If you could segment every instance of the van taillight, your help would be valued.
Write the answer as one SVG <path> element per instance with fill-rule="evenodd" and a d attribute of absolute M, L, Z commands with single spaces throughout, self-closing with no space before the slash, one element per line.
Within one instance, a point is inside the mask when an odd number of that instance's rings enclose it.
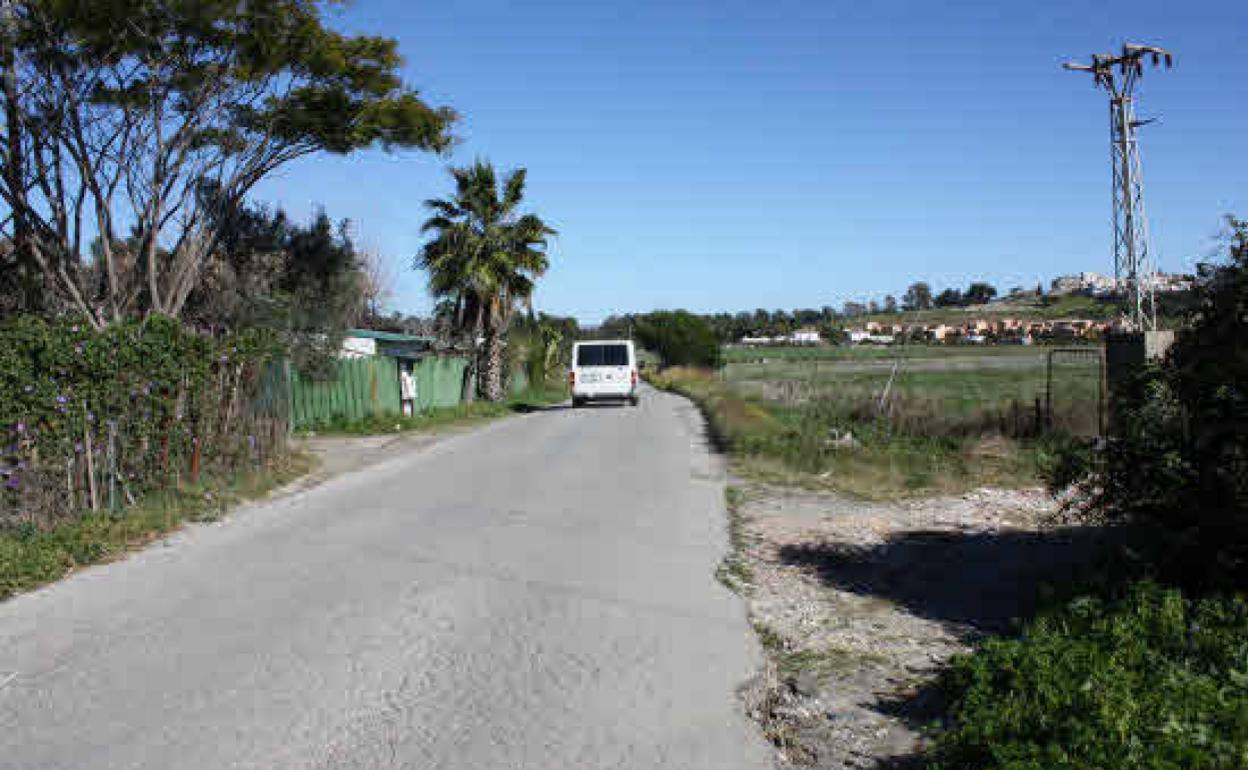
<path fill-rule="evenodd" d="M 576 375 L 574 371 L 570 371 L 568 378 L 569 386 L 574 387 L 575 385 Z"/>
<path fill-rule="evenodd" d="M 630 373 L 631 384 L 634 386 L 637 384 L 638 375 L 636 370 L 634 368 Z"/>

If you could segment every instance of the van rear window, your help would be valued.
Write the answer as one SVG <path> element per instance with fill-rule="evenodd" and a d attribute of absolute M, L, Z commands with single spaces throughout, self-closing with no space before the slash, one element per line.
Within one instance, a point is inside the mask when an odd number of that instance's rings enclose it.
<path fill-rule="evenodd" d="M 590 366 L 625 366 L 629 365 L 627 346 L 622 344 L 594 344 L 590 345 L 583 345 L 577 348 L 577 366 L 583 367 Z"/>

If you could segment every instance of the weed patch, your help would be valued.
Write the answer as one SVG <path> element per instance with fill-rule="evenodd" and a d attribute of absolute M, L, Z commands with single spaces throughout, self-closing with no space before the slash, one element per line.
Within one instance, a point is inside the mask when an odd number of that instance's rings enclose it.
<path fill-rule="evenodd" d="M 284 459 L 265 472 L 252 471 L 214 478 L 206 477 L 201 483 L 173 490 L 153 492 L 131 507 L 116 513 L 90 513 L 63 520 L 44 530 L 29 522 L 0 531 L 0 600 L 56 580 L 76 568 L 114 559 L 180 527 L 183 523 L 216 520 L 230 507 L 242 501 L 259 497 L 309 471 L 314 461 L 307 456 L 295 454 Z"/>
<path fill-rule="evenodd" d="M 956 698 L 951 728 L 938 739 L 932 768 L 1022 770 L 1041 768 L 1076 770 L 1134 770 L 1138 768 L 1199 768 L 1231 770 L 1248 766 L 1248 605 L 1241 599 L 1186 600 L 1180 592 L 1145 582 L 1117 601 L 1087 597 L 1076 599 L 1033 620 L 1020 638 L 988 640 L 976 654 L 958 659 L 946 682 Z"/>
<path fill-rule="evenodd" d="M 746 550 L 747 545 L 745 527 L 744 514 L 742 510 L 743 492 L 738 487 L 730 486 L 725 489 L 726 506 L 728 514 L 728 528 L 730 551 L 723 559 L 716 569 L 716 578 L 726 587 L 738 594 L 744 594 L 753 582 L 753 573 Z"/>

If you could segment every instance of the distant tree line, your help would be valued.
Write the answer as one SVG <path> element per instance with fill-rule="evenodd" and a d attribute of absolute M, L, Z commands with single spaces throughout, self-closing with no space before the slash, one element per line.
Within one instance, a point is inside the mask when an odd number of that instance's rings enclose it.
<path fill-rule="evenodd" d="M 997 290 L 987 283 L 973 283 L 965 290 L 947 289 L 934 298 L 928 283 L 914 283 L 899 302 L 894 295 L 886 295 L 882 301 L 847 301 L 839 308 L 831 307 L 768 310 L 763 308 L 735 313 L 722 312 L 700 315 L 721 343 L 735 342 L 749 336 L 783 337 L 804 329 L 817 330 L 824 339 L 835 341 L 844 335 L 844 327 L 862 317 L 895 314 L 906 311 L 951 307 L 962 307 L 986 303 L 997 296 Z M 636 314 L 613 315 L 604 320 L 598 329 L 607 336 L 629 336 L 636 325 Z"/>
<path fill-rule="evenodd" d="M 938 308 L 965 307 L 986 304 L 998 296 L 998 290 L 986 282 L 972 282 L 965 290 L 949 287 L 934 295 L 931 286 L 925 282 L 916 282 L 909 287 L 903 297 L 902 305 L 905 310 L 918 311 Z"/>

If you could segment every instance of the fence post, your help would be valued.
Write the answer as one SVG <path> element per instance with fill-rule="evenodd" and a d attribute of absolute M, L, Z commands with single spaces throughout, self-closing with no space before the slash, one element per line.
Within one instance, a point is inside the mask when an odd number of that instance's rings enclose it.
<path fill-rule="evenodd" d="M 88 484 L 91 506 L 93 511 L 98 511 L 99 507 L 93 457 L 93 448 L 87 419 L 88 411 L 85 401 L 82 402 L 84 443 L 84 448 L 86 455 L 87 466 Z"/>
<path fill-rule="evenodd" d="M 1044 415 L 1044 426 L 1043 428 L 1045 432 L 1051 431 L 1053 419 L 1052 408 L 1053 368 L 1053 357 L 1055 351 L 1051 350 L 1046 352 L 1046 381 Z"/>
<path fill-rule="evenodd" d="M 117 477 L 116 466 L 116 456 L 115 425 L 111 419 L 108 423 L 108 446 L 107 450 L 108 460 L 109 485 L 108 492 L 108 505 L 110 512 L 115 512 L 118 507 L 117 503 L 116 488 Z"/>
<path fill-rule="evenodd" d="M 282 369 L 284 377 L 285 387 L 286 416 L 287 430 L 288 437 L 293 434 L 295 423 L 295 415 L 294 384 L 292 378 L 290 359 L 284 357 Z"/>
<path fill-rule="evenodd" d="M 1106 418 L 1108 392 L 1107 381 L 1107 369 L 1106 348 L 1102 345 L 1098 357 L 1098 373 L 1097 424 L 1099 437 L 1105 437 L 1107 432 Z"/>

